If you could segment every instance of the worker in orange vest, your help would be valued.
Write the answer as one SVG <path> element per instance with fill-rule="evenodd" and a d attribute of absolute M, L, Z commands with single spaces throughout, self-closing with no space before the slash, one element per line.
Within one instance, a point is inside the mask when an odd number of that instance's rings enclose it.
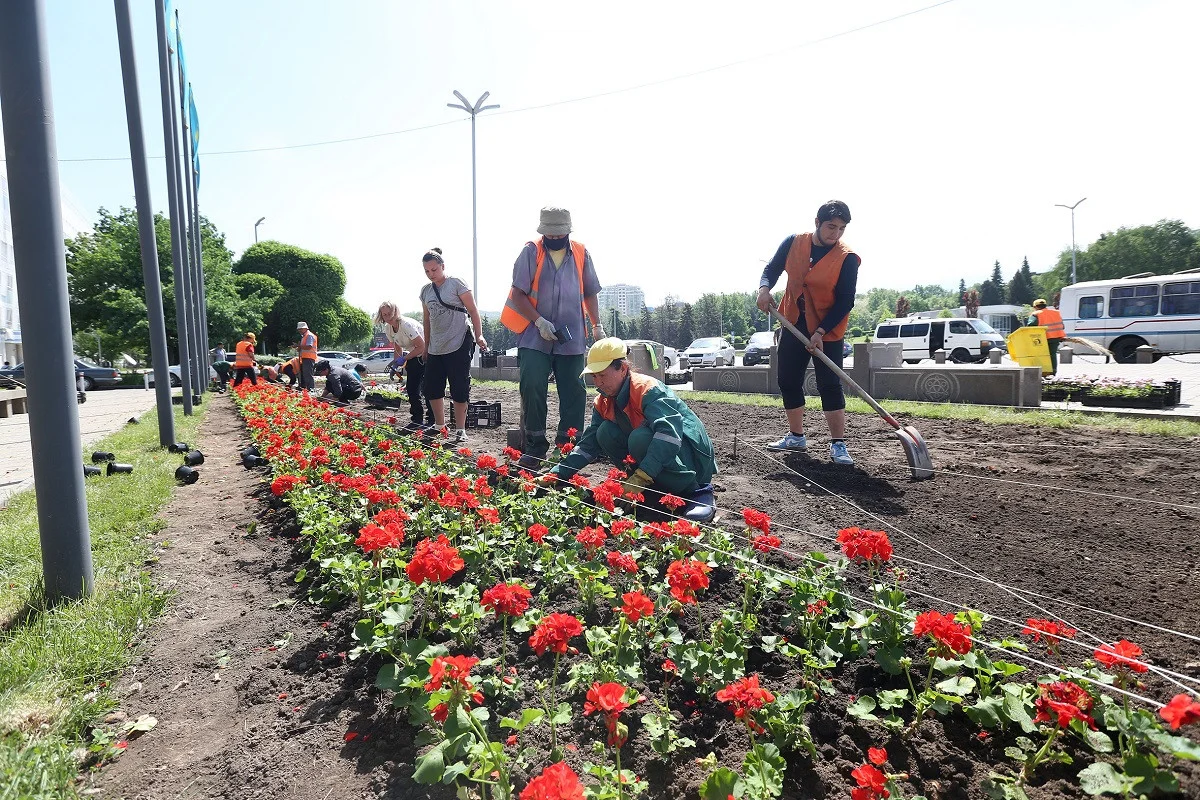
<path fill-rule="evenodd" d="M 1033 302 L 1033 311 L 1026 323 L 1027 326 L 1041 326 L 1046 328 L 1046 338 L 1051 361 L 1051 374 L 1056 374 L 1058 361 L 1057 356 L 1058 348 L 1066 337 L 1064 321 L 1059 310 L 1049 307 L 1046 300 L 1039 298 Z"/>
<path fill-rule="evenodd" d="M 795 234 L 786 238 L 762 273 L 756 304 L 761 311 L 768 312 L 774 305 L 771 289 L 785 270 L 788 277 L 779 312 L 807 335 L 812 349 L 806 349 L 794 335 L 784 329 L 781 334 L 777 351 L 778 383 L 789 426 L 789 434 L 767 446 L 773 451 L 804 452 L 807 448 L 803 419 L 805 401 L 804 382 L 809 361 L 813 360 L 815 378 L 831 436 L 830 453 L 833 462 L 842 465 L 854 465 L 845 442 L 845 399 L 840 378 L 819 359 L 813 359 L 812 352 L 819 348 L 840 368 L 843 358 L 843 342 L 850 312 L 854 304 L 860 259 L 841 239 L 851 217 L 847 203 L 831 200 L 821 205 L 817 212 L 814 232 Z"/>
<path fill-rule="evenodd" d="M 288 381 L 288 388 L 294 387 L 299 380 L 301 369 L 301 359 L 297 356 L 277 367 L 277 377 L 279 382 L 282 382 L 285 377 Z"/>
<path fill-rule="evenodd" d="M 255 352 L 256 336 L 251 332 L 247 332 L 242 340 L 236 345 L 235 356 L 235 376 L 233 384 L 234 388 L 247 379 L 253 384 L 257 385 Z"/>
<path fill-rule="evenodd" d="M 316 334 L 310 331 L 306 322 L 301 321 L 297 325 L 297 330 L 300 336 L 299 343 L 297 347 L 300 360 L 300 378 L 301 388 L 312 392 L 315 388 L 314 368 L 318 357 L 318 338 Z"/>

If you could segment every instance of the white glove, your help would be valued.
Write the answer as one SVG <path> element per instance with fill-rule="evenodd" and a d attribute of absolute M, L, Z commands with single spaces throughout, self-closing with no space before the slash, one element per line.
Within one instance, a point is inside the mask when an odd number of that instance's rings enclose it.
<path fill-rule="evenodd" d="M 606 338 L 606 333 L 604 327 L 600 324 L 595 324 L 592 329 L 594 338 L 597 342 L 601 339 Z"/>
<path fill-rule="evenodd" d="M 550 341 L 557 341 L 555 334 L 555 326 L 548 320 L 539 316 L 535 322 L 535 324 L 541 337 L 545 340 Z"/>

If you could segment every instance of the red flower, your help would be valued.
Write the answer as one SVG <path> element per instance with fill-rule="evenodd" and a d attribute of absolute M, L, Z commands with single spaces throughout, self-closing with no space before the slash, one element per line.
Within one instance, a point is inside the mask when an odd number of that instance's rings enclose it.
<path fill-rule="evenodd" d="M 1121 640 L 1111 645 L 1103 645 L 1094 651 L 1095 660 L 1108 669 L 1127 670 L 1137 673 L 1144 673 L 1148 671 L 1148 666 L 1140 660 L 1143 654 L 1142 648 L 1126 640 Z"/>
<path fill-rule="evenodd" d="M 565 762 L 558 762 L 547 767 L 536 777 L 531 780 L 521 792 L 518 800 L 584 800 L 584 788 L 577 775 Z"/>
<path fill-rule="evenodd" d="M 529 640 L 530 645 L 540 657 L 548 648 L 558 654 L 566 653 L 568 645 L 570 639 L 583 633 L 583 627 L 580 621 L 572 615 L 560 613 L 554 613 L 547 616 L 538 624 Z"/>
<path fill-rule="evenodd" d="M 1024 635 L 1031 635 L 1035 643 L 1042 641 L 1050 652 L 1057 652 L 1059 642 L 1064 638 L 1073 638 L 1078 631 L 1060 622 L 1044 619 L 1028 618 L 1025 627 L 1020 631 Z"/>
<path fill-rule="evenodd" d="M 518 743 L 518 737 L 515 733 L 506 738 L 506 746 L 516 746 Z"/>
<path fill-rule="evenodd" d="M 763 534 L 753 537 L 752 542 L 753 549 L 763 553 L 768 553 L 774 549 L 778 549 L 781 544 L 781 540 L 775 536 L 767 534 Z"/>
<path fill-rule="evenodd" d="M 844 554 L 851 560 L 858 560 L 870 562 L 886 562 L 890 560 L 893 553 L 893 549 L 887 534 L 881 531 L 872 531 L 854 527 L 838 531 L 837 540 L 842 546 Z"/>
<path fill-rule="evenodd" d="M 477 469 L 484 471 L 497 468 L 498 462 L 496 458 L 489 454 L 482 454 L 477 458 L 476 465 Z"/>
<path fill-rule="evenodd" d="M 663 506 L 673 511 L 678 509 L 685 505 L 687 502 L 672 494 L 667 494 L 662 497 L 659 502 Z"/>
<path fill-rule="evenodd" d="M 972 632 L 971 626 L 961 624 L 955 621 L 952 615 L 944 614 L 932 610 L 918 615 L 914 627 L 914 635 L 918 636 L 929 635 L 940 647 L 957 654 L 965 654 L 971 650 L 972 644 L 969 638 Z"/>
<path fill-rule="evenodd" d="M 631 455 L 627 455 L 623 460 L 622 463 L 626 465 L 632 466 L 636 466 L 637 462 Z"/>
<path fill-rule="evenodd" d="M 868 747 L 868 760 L 873 764 L 880 766 L 886 763 L 888 759 L 888 756 L 885 748 L 880 748 Z"/>
<path fill-rule="evenodd" d="M 404 542 L 404 529 L 399 523 L 389 523 L 382 527 L 373 523 L 369 523 L 360 529 L 359 535 L 355 542 L 364 552 L 369 554 L 384 549 L 395 547 Z"/>
<path fill-rule="evenodd" d="M 568 455 L 572 450 L 575 446 L 570 442 L 564 442 L 563 444 L 559 445 L 559 449 L 562 455 Z"/>
<path fill-rule="evenodd" d="M 569 481 L 569 483 L 581 489 L 587 489 L 591 488 L 591 485 L 587 478 L 579 474 L 575 474 Z M 554 478 L 557 479 L 557 476 L 550 475 Z"/>
<path fill-rule="evenodd" d="M 612 521 L 610 528 L 612 536 L 616 537 L 635 530 L 638 527 L 634 521 L 625 518 L 621 518 Z"/>
<path fill-rule="evenodd" d="M 499 523 L 500 519 L 498 509 L 482 507 L 476 510 L 476 512 L 486 523 L 495 525 Z"/>
<path fill-rule="evenodd" d="M 762 534 L 766 535 L 770 533 L 770 516 L 763 512 L 748 508 L 744 508 L 742 514 L 745 523 L 748 527 L 758 529 Z"/>
<path fill-rule="evenodd" d="M 547 527 L 539 523 L 535 523 L 529 527 L 527 532 L 530 538 L 537 543 L 541 544 L 543 539 L 549 532 Z"/>
<path fill-rule="evenodd" d="M 465 566 L 464 560 L 459 557 L 457 548 L 452 547 L 445 535 L 441 533 L 436 540 L 427 538 L 418 542 L 412 559 L 406 567 L 406 574 L 418 586 L 427 580 L 437 583 L 446 581 Z"/>
<path fill-rule="evenodd" d="M 282 496 L 296 487 L 305 485 L 305 481 L 302 477 L 294 475 L 285 474 L 277 477 L 272 481 L 271 488 L 272 493 L 276 496 Z"/>
<path fill-rule="evenodd" d="M 599 548 L 603 547 L 607 534 L 603 526 L 592 527 L 588 526 L 579 531 L 576 536 L 576 541 L 583 545 L 589 555 L 593 555 Z"/>
<path fill-rule="evenodd" d="M 426 455 L 424 451 L 418 448 L 415 448 L 409 451 L 409 458 L 416 460 L 420 460 L 424 459 Z"/>
<path fill-rule="evenodd" d="M 509 584 L 499 583 L 484 592 L 481 599 L 481 605 L 485 608 L 498 615 L 519 616 L 525 613 L 531 598 L 531 592 L 523 585 L 516 583 Z"/>
<path fill-rule="evenodd" d="M 573 427 L 569 427 L 566 433 L 567 438 L 573 440 L 577 436 L 578 432 L 577 428 Z"/>
<path fill-rule="evenodd" d="M 607 553 L 607 561 L 612 571 L 633 574 L 638 571 L 638 565 L 633 556 L 617 551 L 611 551 Z"/>
<path fill-rule="evenodd" d="M 887 778 L 885 774 L 874 766 L 864 763 L 850 773 L 859 786 L 851 792 L 852 800 L 877 800 L 890 797 L 890 793 L 886 788 Z"/>
<path fill-rule="evenodd" d="M 662 671 L 669 673 L 676 673 L 678 670 L 677 665 L 670 659 L 665 659 L 662 665 Z"/>
<path fill-rule="evenodd" d="M 806 614 L 816 617 L 823 615 L 828 608 L 828 601 L 822 599 L 806 605 Z"/>
<path fill-rule="evenodd" d="M 1093 699 L 1083 687 L 1070 681 L 1063 681 L 1040 685 L 1040 696 L 1034 700 L 1037 711 L 1034 721 L 1040 723 L 1056 722 L 1059 728 L 1066 728 L 1073 719 L 1081 719 L 1093 729 L 1097 727 L 1094 721 L 1088 714 L 1093 704 Z"/>
<path fill-rule="evenodd" d="M 684 604 L 696 604 L 695 592 L 709 586 L 709 580 L 707 576 L 710 569 L 706 563 L 692 559 L 683 559 L 672 562 L 667 569 L 667 579 L 672 596 Z"/>
<path fill-rule="evenodd" d="M 511 461 L 515 461 L 519 460 L 522 454 L 521 451 L 515 448 L 506 446 L 503 450 L 503 454 L 505 458 Z"/>
<path fill-rule="evenodd" d="M 762 733 L 762 728 L 753 718 L 752 712 L 760 709 L 765 705 L 774 701 L 775 697 L 770 691 L 760 686 L 757 675 L 752 675 L 734 682 L 728 685 L 716 693 L 716 699 L 726 704 L 737 719 L 746 721 L 747 725 Z"/>
<path fill-rule="evenodd" d="M 435 722 L 442 724 L 446 722 L 449 714 L 449 706 L 445 703 L 439 703 L 432 711 L 431 715 Z"/>
<path fill-rule="evenodd" d="M 1178 730 L 1181 726 L 1200 721 L 1200 704 L 1192 696 L 1181 693 L 1172 698 L 1170 702 L 1159 710 L 1159 714 L 1164 721 L 1168 722 L 1172 730 Z"/>
<path fill-rule="evenodd" d="M 584 715 L 587 716 L 597 711 L 605 714 L 608 733 L 608 745 L 616 747 L 622 746 L 627 736 L 627 730 L 622 731 L 619 725 L 619 713 L 631 706 L 624 699 L 628 689 L 619 683 L 608 682 L 603 684 L 595 681 L 587 694 L 587 699 L 584 705 Z"/>
<path fill-rule="evenodd" d="M 454 684 L 468 692 L 472 692 L 474 687 L 470 677 L 470 671 L 479 662 L 479 658 L 467 656 L 440 656 L 435 658 L 430 667 L 430 680 L 426 683 L 424 688 L 428 692 L 439 690 L 446 684 Z"/>
<path fill-rule="evenodd" d="M 641 618 L 652 616 L 655 608 L 654 602 L 647 596 L 639 592 L 628 592 L 622 595 L 623 606 L 619 609 L 627 618 L 631 624 L 636 624 Z"/>

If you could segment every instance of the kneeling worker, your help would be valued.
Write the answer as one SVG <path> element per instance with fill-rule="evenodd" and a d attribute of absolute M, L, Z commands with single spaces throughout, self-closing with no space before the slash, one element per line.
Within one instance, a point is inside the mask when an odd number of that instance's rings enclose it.
<path fill-rule="evenodd" d="M 633 372 L 627 359 L 628 348 L 620 338 L 611 337 L 599 340 L 590 348 L 583 374 L 591 374 L 599 394 L 595 402 L 591 422 L 571 451 L 551 472 L 566 481 L 598 457 L 604 456 L 630 475 L 623 483 L 627 491 L 637 493 L 647 490 L 654 493 L 676 495 L 689 503 L 681 513 L 695 522 L 708 522 L 715 514 L 713 490 L 710 480 L 717 470 L 713 446 L 700 420 L 666 385 L 652 377 Z"/>
<path fill-rule="evenodd" d="M 364 388 L 361 378 L 355 370 L 340 366 L 332 369 L 328 360 L 321 359 L 314 365 L 314 372 L 316 376 L 326 377 L 326 383 L 322 398 L 331 396 L 342 402 L 349 402 L 357 399 L 362 396 Z"/>

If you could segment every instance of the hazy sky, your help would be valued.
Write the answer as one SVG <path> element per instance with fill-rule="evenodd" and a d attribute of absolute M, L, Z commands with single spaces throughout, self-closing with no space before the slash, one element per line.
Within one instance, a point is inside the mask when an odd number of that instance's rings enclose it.
<path fill-rule="evenodd" d="M 1199 167 L 1194 126 L 1195 31 L 1200 29 L 1200 4 L 1186 0 L 957 0 L 862 30 L 853 30 L 930 5 L 929 1 L 791 2 L 376 2 L 178 0 L 182 29 L 202 124 L 202 208 L 238 253 L 253 241 L 253 222 L 265 215 L 260 235 L 335 255 L 347 266 L 349 301 L 371 311 L 384 297 L 416 309 L 423 250 L 440 245 L 452 274 L 471 280 L 470 127 L 464 114 L 445 107 L 457 88 L 473 100 L 486 89 L 502 107 L 478 119 L 480 305 L 500 308 L 519 248 L 533 235 L 541 205 L 568 206 L 604 283 L 638 283 L 652 305 L 669 293 L 691 301 L 706 291 L 748 290 L 784 236 L 810 228 L 815 208 L 830 197 L 846 200 L 855 216 L 845 238 L 864 258 L 859 288 L 982 280 L 998 258 L 1008 278 L 1026 254 L 1035 270 L 1046 269 L 1070 242 L 1070 213 L 1053 205 L 1089 197 L 1075 215 L 1081 247 L 1106 230 L 1174 217 L 1200 227 Z M 129 161 L 76 162 L 68 160 L 129 155 L 112 5 L 100 0 L 52 0 L 49 21 L 61 178 L 77 206 L 87 211 L 134 204 Z M 152 0 L 137 0 L 134 11 L 146 133 L 151 152 L 162 154 Z M 278 147 L 423 128 L 346 143 L 235 154 L 220 151 Z M 151 161 L 155 208 L 166 209 L 162 160 Z"/>

